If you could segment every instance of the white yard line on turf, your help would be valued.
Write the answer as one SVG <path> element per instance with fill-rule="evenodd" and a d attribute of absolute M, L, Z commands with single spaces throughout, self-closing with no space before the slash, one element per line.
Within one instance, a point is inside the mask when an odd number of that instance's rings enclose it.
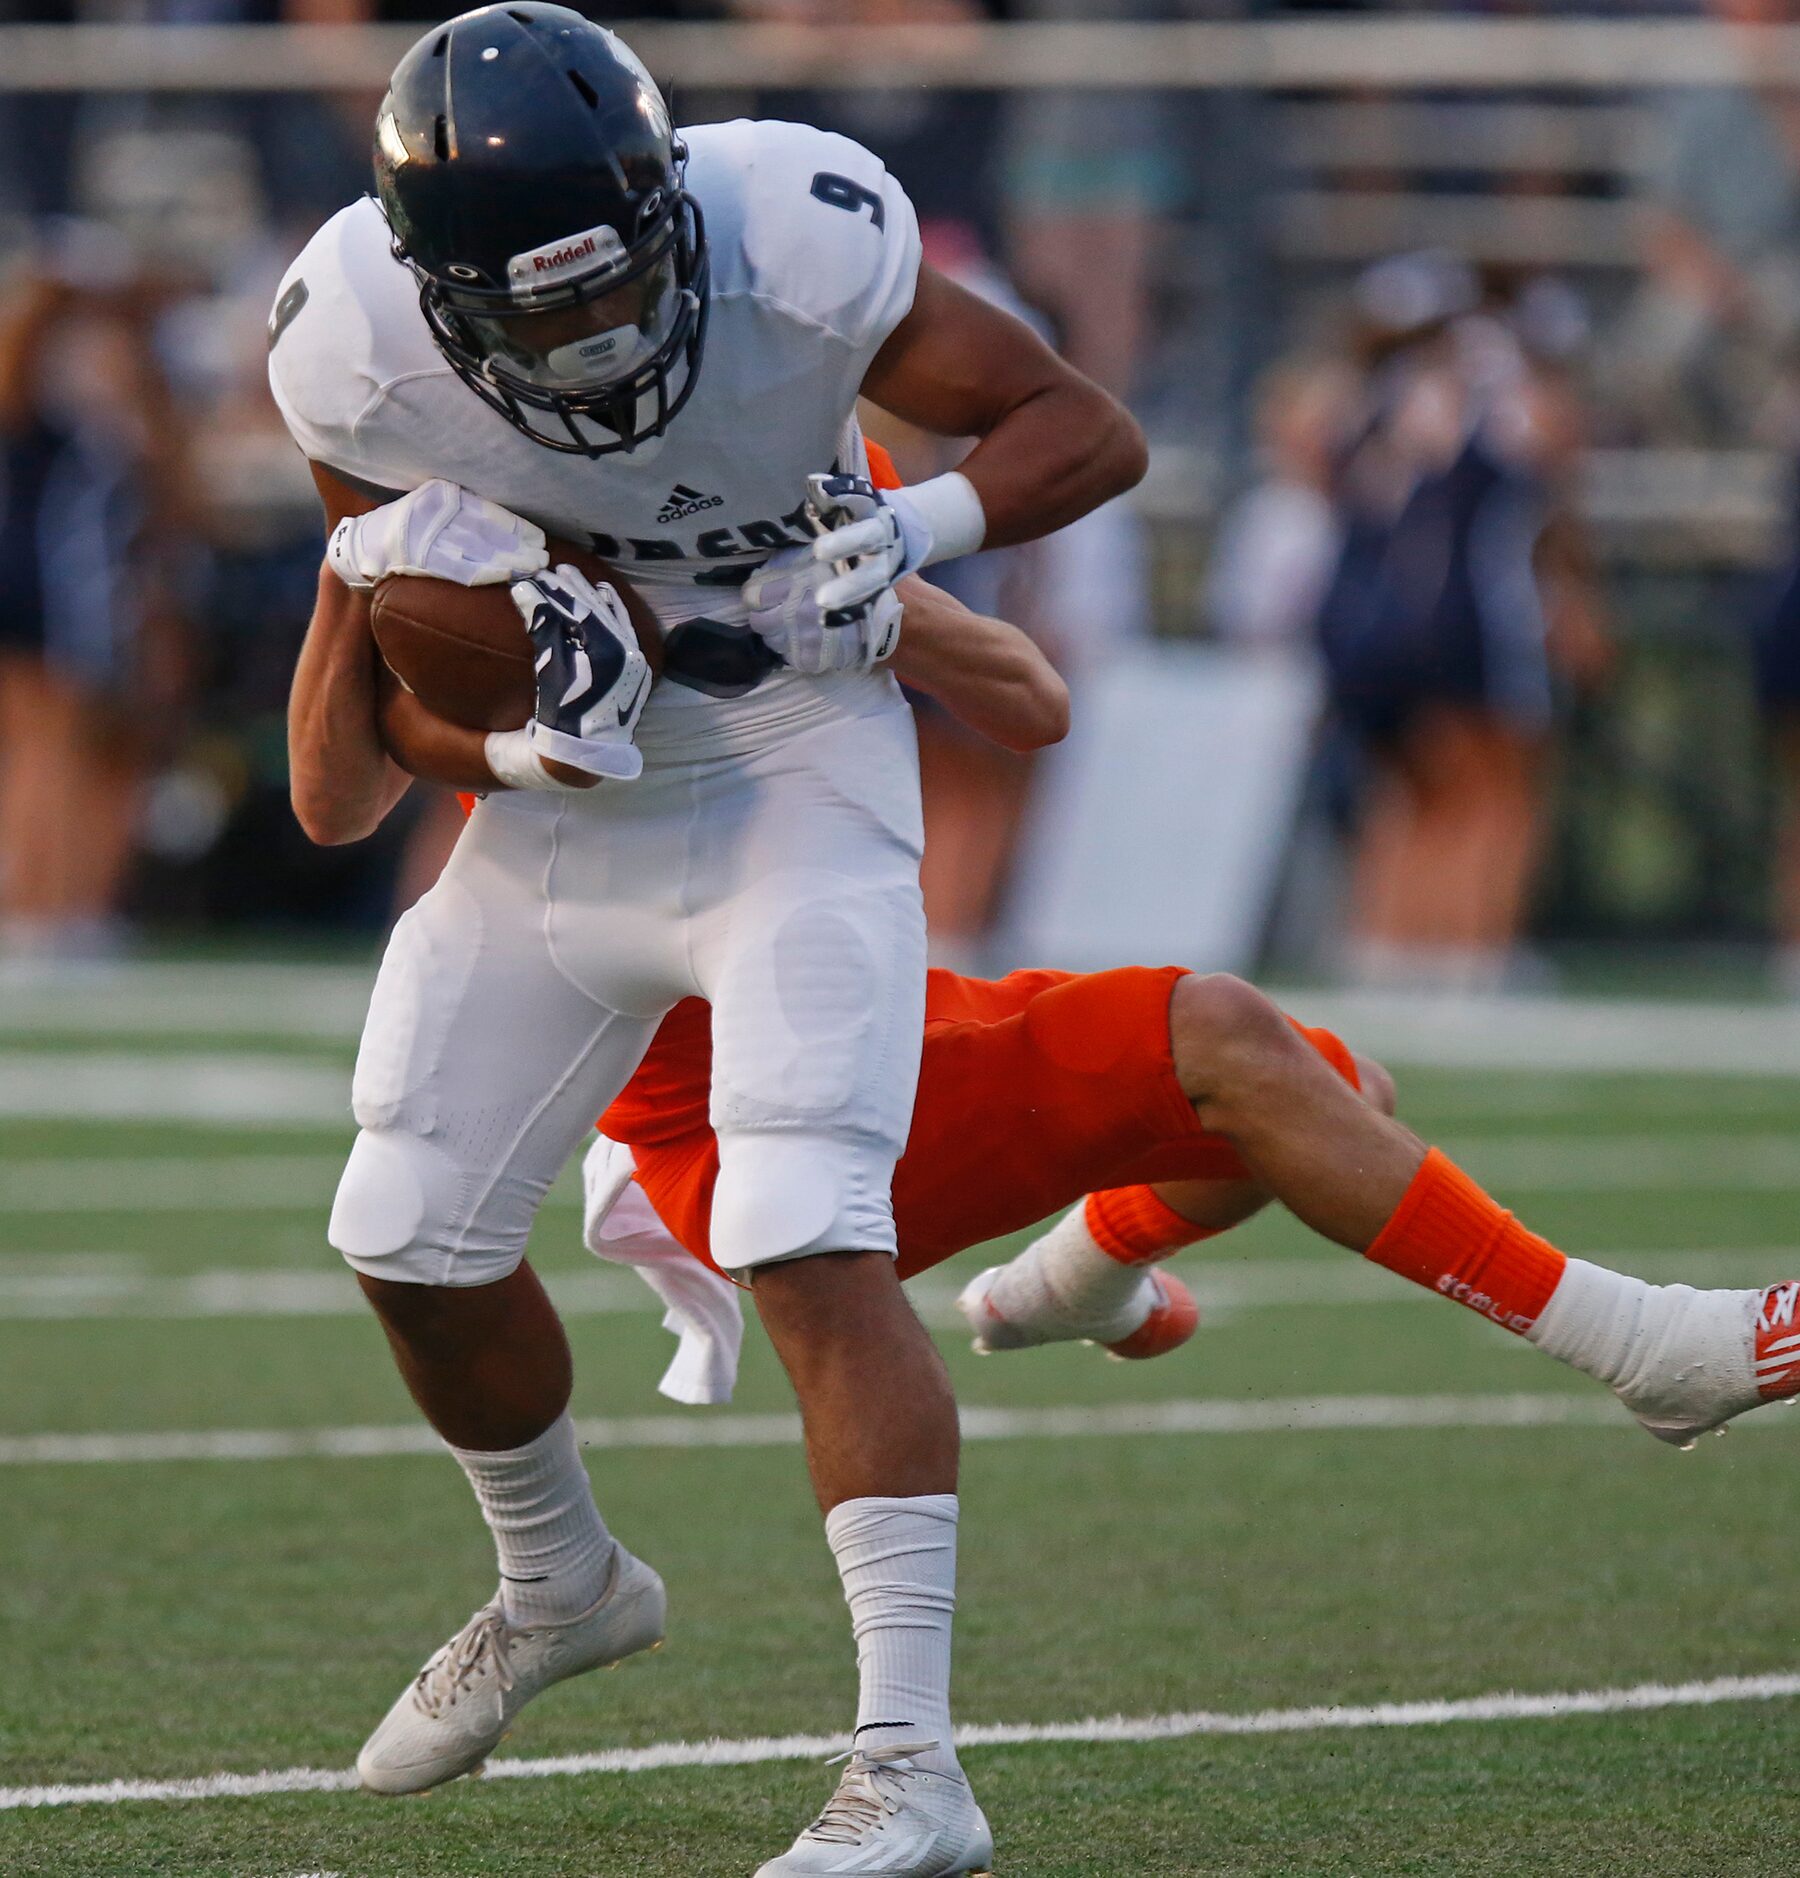
<path fill-rule="evenodd" d="M 33 982 L 17 974 L 1 982 L 0 1032 L 21 1034 L 120 1035 L 203 1037 L 296 1037 L 353 1042 L 359 1035 L 374 977 L 374 966 L 293 966 L 211 962 L 122 965 L 58 978 L 47 973 Z"/>
<path fill-rule="evenodd" d="M 139 1121 L 253 1129 L 292 1126 L 352 1128 L 349 1068 L 256 1054 L 177 1052 L 150 1054 L 0 1051 L 0 1118 L 69 1121 Z"/>
<path fill-rule="evenodd" d="M 91 1211 L 146 1212 L 277 1211 L 328 1206 L 344 1164 L 343 1152 L 333 1154 L 104 1157 L 61 1157 L 0 1160 L 0 1212 L 63 1214 Z"/>
<path fill-rule="evenodd" d="M 1632 1426 L 1622 1409 L 1600 1390 L 1577 1393 L 1521 1392 L 1484 1394 L 1346 1395 L 1255 1400 L 1177 1399 L 1158 1403 L 1006 1408 L 964 1407 L 961 1420 L 965 1441 L 1480 1428 L 1594 1427 L 1625 1431 Z M 294 1429 L 192 1430 L 29 1434 L 0 1438 L 0 1466 L 372 1458 L 442 1454 L 442 1445 L 425 1423 Z M 788 1447 L 799 1441 L 800 1421 L 794 1413 L 688 1413 L 577 1420 L 578 1436 L 588 1447 L 639 1450 Z M 1772 1425 L 1778 1418 L 1758 1415 L 1750 1426 Z"/>
<path fill-rule="evenodd" d="M 0 1258 L 0 1323 L 150 1318 L 172 1320 L 365 1316 L 368 1306 L 346 1270 L 322 1250 L 318 1266 L 209 1268 L 187 1273 L 158 1273 L 148 1259 L 113 1253 L 10 1254 Z M 1436 1296 L 1347 1253 L 1329 1257 L 1265 1261 L 1183 1259 L 1177 1268 L 1209 1318 L 1264 1309 L 1367 1307 L 1431 1302 Z M 1657 1282 L 1759 1285 L 1800 1270 L 1800 1248 L 1787 1247 L 1605 1252 L 1597 1255 L 1609 1266 Z M 635 1275 L 615 1266 L 544 1274 L 558 1311 L 569 1318 L 656 1313 L 664 1306 Z M 955 1330 L 963 1325 L 955 1304 L 961 1282 L 946 1275 L 925 1275 L 906 1286 L 914 1306 L 927 1323 Z"/>
<path fill-rule="evenodd" d="M 1737 1004 L 1544 996 L 1464 999 L 1420 997 L 1416 994 L 1296 991 L 1283 999 L 1307 1023 L 1332 1028 L 1365 1052 L 1393 1062 L 1427 1067 L 1594 1073 L 1664 1072 L 1689 1075 L 1759 1075 L 1787 1079 L 1800 1076 L 1800 1003 Z"/>
<path fill-rule="evenodd" d="M 343 1149 L 331 1154 L 223 1154 L 215 1156 L 39 1157 L 0 1160 L 0 1213 L 73 1214 L 86 1212 L 175 1213 L 303 1211 L 328 1208 L 345 1163 L 352 1129 L 346 1118 Z M 556 1207 L 580 1203 L 580 1182 L 572 1172 L 549 1195 L 546 1204 Z"/>
<path fill-rule="evenodd" d="M 1361 1048 L 1399 1063 L 1456 1068 L 1513 1068 L 1525 1071 L 1609 1073 L 1648 1071 L 1800 1077 L 1800 1009 L 1790 1003 L 1721 1003 L 1550 997 L 1432 999 L 1411 995 L 1293 990 L 1279 995 L 1306 1021 L 1338 1029 Z M 65 980 L 7 980 L 0 1010 L 0 1035 L 292 1036 L 354 1040 L 360 1029 L 374 967 L 210 963 L 126 965 Z"/>
<path fill-rule="evenodd" d="M 1800 1138 L 1793 1132 L 1699 1134 L 1673 1130 L 1669 1132 L 1585 1137 L 1562 1134 L 1518 1136 L 1452 1136 L 1442 1145 L 1474 1177 L 1493 1188 L 1538 1193 L 1571 1192 L 1717 1190 L 1800 1191 Z"/>
<path fill-rule="evenodd" d="M 1558 1134 L 1453 1136 L 1443 1145 L 1477 1178 L 1508 1193 L 1721 1190 L 1800 1191 L 1800 1140 L 1790 1133 L 1720 1133 L 1700 1135 L 1671 1133 L 1582 1138 Z M 83 1156 L 0 1159 L 0 1212 L 64 1214 L 94 1211 L 165 1212 L 288 1211 L 328 1205 L 343 1165 L 343 1154 L 87 1157 Z M 571 1176 L 553 1190 L 548 1204 L 560 1206 L 579 1199 L 579 1187 Z"/>
<path fill-rule="evenodd" d="M 53 1266 L 41 1272 L 0 1267 L 0 1323 L 26 1321 L 87 1321 L 117 1319 L 201 1320 L 276 1317 L 366 1317 L 369 1308 L 348 1270 L 322 1249 L 318 1268 L 219 1268 L 168 1276 L 145 1270 Z M 553 1276 L 546 1281 L 554 1302 L 565 1317 L 628 1315 L 660 1312 L 665 1306 L 633 1273 L 618 1267 L 600 1267 Z"/>
<path fill-rule="evenodd" d="M 1295 990 L 1278 994 L 1308 1022 L 1329 1025 L 1373 1052 L 1418 1065 L 1607 1073 L 1653 1069 L 1698 1074 L 1800 1075 L 1800 1009 L 1791 1003 L 1719 1003 L 1542 996 L 1483 999 L 1430 999 L 1415 995 Z M 304 1035 L 353 1039 L 359 1033 L 373 970 L 210 966 L 155 967 L 123 972 L 85 990 L 9 986 L 3 1026 L 14 1031 L 211 1035 Z"/>
<path fill-rule="evenodd" d="M 1505 1691 L 1470 1698 L 1349 1706 L 1322 1705 L 1241 1713 L 1202 1711 L 1135 1717 L 1096 1717 L 1057 1723 L 980 1725 L 956 1730 L 958 1748 L 1039 1744 L 1138 1744 L 1196 1738 L 1439 1726 L 1643 1712 L 1800 1697 L 1800 1674 L 1774 1673 L 1671 1684 L 1649 1683 L 1610 1689 L 1534 1694 Z M 742 1766 L 827 1757 L 848 1747 L 846 1738 L 830 1735 L 795 1736 L 671 1743 L 569 1756 L 489 1761 L 484 1780 L 640 1773 L 694 1767 Z M 0 1810 L 143 1802 L 186 1801 L 354 1791 L 359 1783 L 354 1770 L 295 1768 L 251 1774 L 223 1774 L 176 1780 L 128 1780 L 0 1788 Z"/>

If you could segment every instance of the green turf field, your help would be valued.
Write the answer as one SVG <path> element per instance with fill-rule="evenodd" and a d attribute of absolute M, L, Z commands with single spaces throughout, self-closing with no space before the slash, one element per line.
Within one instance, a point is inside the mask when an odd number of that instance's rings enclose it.
<path fill-rule="evenodd" d="M 348 1063 L 355 986 L 246 988 L 214 967 L 125 998 L 0 996 L 0 1873 L 386 1878 L 749 1877 L 829 1791 L 823 1756 L 467 1782 L 414 1804 L 332 1790 L 22 1808 L 17 1789 L 348 1767 L 363 1736 L 421 1660 L 492 1588 L 492 1556 L 459 1473 L 435 1454 L 124 1460 L 110 1454 L 190 1452 L 211 1433 L 365 1430 L 375 1450 L 404 1446 L 415 1424 L 379 1337 L 322 1236 L 344 1126 L 319 1101 Z M 1772 1409 L 1687 1456 L 1652 1444 L 1591 1388 L 1497 1331 L 1268 1217 L 1185 1258 L 1210 1322 L 1194 1345 L 1161 1363 L 1121 1367 L 1079 1347 L 974 1360 L 945 1315 L 962 1263 L 920 1287 L 968 1409 L 987 1409 L 966 1457 L 957 1706 L 967 1724 L 1007 1727 L 1598 1691 L 1800 1673 L 1794 1552 L 1800 1419 Z M 974 1746 L 964 1758 L 996 1828 L 999 1878 L 1445 1874 L 1790 1874 L 1800 1869 L 1800 1700 L 1750 1693 L 1691 1705 L 1476 1721 L 1425 1708 L 1408 1725 L 1324 1727 L 1277 1715 L 1260 1732 Z M 848 1629 L 798 1457 L 777 1421 L 785 1391 L 755 1333 L 732 1410 L 678 1411 L 653 1393 L 670 1344 L 642 1287 L 584 1257 L 566 1191 L 544 1214 L 533 1254 L 570 1302 L 579 1415 L 597 1422 L 589 1463 L 608 1519 L 669 1581 L 673 1627 L 666 1652 L 551 1693 L 505 1747 L 510 1760 L 838 1731 L 851 1717 Z M 1748 1283 L 1800 1267 L 1800 1076 L 1403 1072 L 1403 1108 L 1562 1244 L 1657 1277 Z M 679 1445 L 696 1427 L 757 1436 L 743 1445 Z"/>

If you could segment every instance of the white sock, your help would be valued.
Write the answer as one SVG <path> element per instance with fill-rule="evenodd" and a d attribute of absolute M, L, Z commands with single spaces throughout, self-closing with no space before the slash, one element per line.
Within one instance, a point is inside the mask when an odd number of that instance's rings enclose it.
<path fill-rule="evenodd" d="M 1525 1336 L 1539 1348 L 1622 1393 L 1634 1407 L 1658 1392 L 1678 1398 L 1683 1390 L 1717 1390 L 1724 1399 L 1754 1401 L 1758 1379 L 1754 1367 L 1754 1323 L 1763 1292 L 1753 1289 L 1699 1289 L 1683 1284 L 1655 1285 L 1570 1257 L 1555 1292 Z"/>
<path fill-rule="evenodd" d="M 1524 1335 L 1548 1354 L 1611 1387 L 1623 1381 L 1660 1315 L 1652 1308 L 1657 1287 L 1571 1256 L 1548 1302 Z"/>
<path fill-rule="evenodd" d="M 1696 1290 L 1694 1285 L 1649 1285 L 1573 1258 L 1527 1336 L 1540 1348 L 1613 1388 L 1643 1424 L 1668 1439 L 1667 1427 L 1702 1430 L 1756 1406 L 1764 1385 L 1782 1377 L 1780 1356 L 1760 1356 L 1758 1336 L 1767 1290 Z"/>
<path fill-rule="evenodd" d="M 857 1645 L 860 1685 L 856 1746 L 869 1748 L 930 1739 L 937 1748 L 917 1757 L 921 1766 L 946 1774 L 959 1771 L 953 1745 L 949 1693 L 955 1585 L 958 1499 L 952 1494 L 897 1498 L 865 1497 L 841 1503 L 826 1518 L 826 1532 L 840 1572 Z"/>
<path fill-rule="evenodd" d="M 1018 1326 L 1061 1329 L 1067 1336 L 1102 1343 L 1120 1342 L 1141 1327 L 1154 1307 L 1157 1295 L 1147 1268 L 1114 1260 L 1095 1240 L 1087 1227 L 1085 1199 L 1005 1266 L 988 1293 L 990 1305 L 1007 1321 Z"/>
<path fill-rule="evenodd" d="M 521 1448 L 503 1451 L 450 1450 L 467 1474 L 496 1543 L 501 1579 L 501 1602 L 508 1622 L 517 1627 L 566 1623 L 591 1608 L 605 1591 L 616 1547 L 597 1509 L 570 1415 L 566 1411 L 543 1434 Z"/>

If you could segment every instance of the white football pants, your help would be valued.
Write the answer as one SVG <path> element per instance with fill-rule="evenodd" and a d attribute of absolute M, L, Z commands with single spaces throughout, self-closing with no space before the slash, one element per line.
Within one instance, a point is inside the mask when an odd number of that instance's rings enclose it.
<path fill-rule="evenodd" d="M 356 1270 L 380 1278 L 459 1287 L 494 1282 L 519 1264 L 535 1210 L 565 1162 L 636 1068 L 667 1008 L 692 993 L 713 1003 L 712 1121 L 721 1145 L 711 1244 L 721 1265 L 738 1269 L 826 1250 L 895 1249 L 890 1177 L 909 1129 L 922 1039 L 925 933 L 917 870 L 923 846 L 912 713 L 885 676 L 824 722 L 755 753 L 648 764 L 642 778 L 578 795 L 497 794 L 480 803 L 437 886 L 396 925 L 375 987 L 356 1068 L 352 1102 L 360 1129 L 331 1214 L 330 1241 Z"/>

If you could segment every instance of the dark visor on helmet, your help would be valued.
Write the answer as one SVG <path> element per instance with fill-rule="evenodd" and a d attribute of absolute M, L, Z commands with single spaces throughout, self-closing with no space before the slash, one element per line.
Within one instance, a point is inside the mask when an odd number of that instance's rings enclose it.
<path fill-rule="evenodd" d="M 596 289 L 588 296 L 562 305 L 460 315 L 477 355 L 498 374 L 517 377 L 533 387 L 575 393 L 602 389 L 629 376 L 664 346 L 682 310 L 682 293 L 672 252 L 665 252 L 626 280 Z"/>
<path fill-rule="evenodd" d="M 522 293 L 429 276 L 421 281 L 421 304 L 440 346 L 465 382 L 514 425 L 549 448 L 593 456 L 630 448 L 663 430 L 691 393 L 704 334 L 707 272 L 699 206 L 683 192 L 676 196 L 658 234 L 628 259 L 598 239 L 586 271 L 569 275 L 565 256 L 607 231 L 593 231 L 546 251 L 563 277 Z M 537 256 L 524 256 L 511 263 L 514 279 Z"/>

